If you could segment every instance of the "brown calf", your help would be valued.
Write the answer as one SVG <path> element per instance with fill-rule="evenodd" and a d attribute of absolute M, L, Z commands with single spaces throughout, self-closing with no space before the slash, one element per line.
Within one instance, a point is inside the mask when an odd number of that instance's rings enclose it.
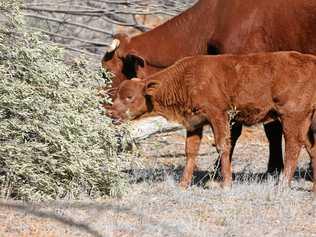
<path fill-rule="evenodd" d="M 313 189 L 316 193 L 316 147 L 314 143 L 316 136 L 315 123 L 312 122 L 316 105 L 316 56 L 306 55 L 294 52 L 279 52 L 277 53 L 262 53 L 239 56 L 235 55 L 211 56 L 198 56 L 183 59 L 174 65 L 143 80 L 137 79 L 124 82 L 120 86 L 118 96 L 113 105 L 112 117 L 119 120 L 134 119 L 145 115 L 149 116 L 158 114 L 184 125 L 187 130 L 186 147 L 186 153 L 187 161 L 181 181 L 182 187 L 190 184 L 197 154 L 202 136 L 202 129 L 205 124 L 211 124 L 213 131 L 217 149 L 221 161 L 224 186 L 230 186 L 232 179 L 231 163 L 229 158 L 235 138 L 230 131 L 232 123 L 241 123 L 247 126 L 272 120 L 281 121 L 285 138 L 285 165 L 284 176 L 286 181 L 290 182 L 295 170 L 298 157 L 301 147 L 305 145 L 312 159 L 314 175 L 314 184 Z M 308 136 L 308 132 L 312 132 L 313 136 Z"/>

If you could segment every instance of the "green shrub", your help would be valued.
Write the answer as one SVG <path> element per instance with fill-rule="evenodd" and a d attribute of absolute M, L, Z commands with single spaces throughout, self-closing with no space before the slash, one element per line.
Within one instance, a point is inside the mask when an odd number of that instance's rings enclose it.
<path fill-rule="evenodd" d="M 0 175 L 0 186 L 2 196 L 10 197 L 27 200 L 38 200 L 62 198 L 77 198 L 85 194 L 95 198 L 106 195 L 120 195 L 124 190 L 126 182 L 126 177 L 121 171 L 127 156 L 124 152 L 124 144 L 118 144 L 117 134 L 128 134 L 127 128 L 116 129 L 107 117 L 101 114 L 96 88 L 105 82 L 101 75 L 101 70 L 97 72 L 88 69 L 88 63 L 81 59 L 76 60 L 72 65 L 65 65 L 63 59 L 63 50 L 46 41 L 44 37 L 36 33 L 28 33 L 24 30 L 18 2 L 13 0 L 0 0 L 0 11 L 6 15 L 8 24 L 0 27 Z"/>

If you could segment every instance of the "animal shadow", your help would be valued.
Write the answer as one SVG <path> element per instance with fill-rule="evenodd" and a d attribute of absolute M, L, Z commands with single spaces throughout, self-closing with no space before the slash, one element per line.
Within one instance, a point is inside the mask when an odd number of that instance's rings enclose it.
<path fill-rule="evenodd" d="M 173 179 L 177 182 L 179 182 L 184 168 L 183 166 L 179 166 L 175 167 L 171 165 L 158 168 L 138 169 L 131 169 L 123 171 L 128 174 L 130 183 L 140 183 L 144 182 L 157 183 L 161 182 L 166 181 L 168 177 Z M 264 172 L 258 172 L 243 171 L 239 172 L 233 172 L 233 180 L 242 183 L 250 183 L 248 182 L 262 183 L 272 179 L 277 182 L 279 177 L 279 173 L 271 174 Z M 210 180 L 220 182 L 222 178 L 220 171 L 196 170 L 193 175 L 192 185 L 199 186 L 205 188 L 207 184 Z M 295 172 L 293 179 L 298 180 L 303 179 L 307 181 L 312 181 L 312 171 L 311 167 L 307 168 L 298 168 Z"/>

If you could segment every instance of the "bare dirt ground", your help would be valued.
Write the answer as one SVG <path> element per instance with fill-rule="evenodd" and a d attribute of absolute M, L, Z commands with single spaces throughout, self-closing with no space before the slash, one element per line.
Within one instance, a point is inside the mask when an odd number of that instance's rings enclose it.
<path fill-rule="evenodd" d="M 212 137 L 209 132 L 203 141 L 198 162 L 199 172 L 196 172 L 195 184 L 189 190 L 183 191 L 177 187 L 177 182 L 184 164 L 184 131 L 155 136 L 142 142 L 139 146 L 142 151 L 140 157 L 135 158 L 142 166 L 136 166 L 127 171 L 132 176 L 128 194 L 121 198 L 109 198 L 104 200 L 70 202 L 62 200 L 50 203 L 32 204 L 6 200 L 0 202 L 0 237 L 33 236 L 37 237 L 74 236 L 107 236 L 112 237 L 165 236 L 288 236 L 316 237 L 316 197 L 310 192 L 312 185 L 307 170 L 309 159 L 304 151 L 301 155 L 298 170 L 291 189 L 281 190 L 276 186 L 274 178 L 263 175 L 267 167 L 268 145 L 261 126 L 244 129 L 242 137 L 238 142 L 233 159 L 233 168 L 235 175 L 235 180 L 231 191 L 222 191 L 217 181 L 212 178 L 213 165 L 217 155 L 215 149 L 212 145 Z"/>

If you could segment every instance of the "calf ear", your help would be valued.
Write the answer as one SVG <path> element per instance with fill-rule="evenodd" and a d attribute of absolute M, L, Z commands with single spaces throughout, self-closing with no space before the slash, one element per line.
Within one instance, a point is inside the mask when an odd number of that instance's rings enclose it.
<path fill-rule="evenodd" d="M 145 95 L 152 96 L 153 96 L 160 86 L 160 81 L 156 80 L 151 80 L 147 82 L 145 86 Z"/>
<path fill-rule="evenodd" d="M 136 77 L 137 77 L 137 72 L 139 67 L 144 67 L 145 65 L 145 60 L 141 57 L 134 54 L 127 54 L 123 60 L 124 67 L 123 68 L 123 73 L 130 79 Z"/>

